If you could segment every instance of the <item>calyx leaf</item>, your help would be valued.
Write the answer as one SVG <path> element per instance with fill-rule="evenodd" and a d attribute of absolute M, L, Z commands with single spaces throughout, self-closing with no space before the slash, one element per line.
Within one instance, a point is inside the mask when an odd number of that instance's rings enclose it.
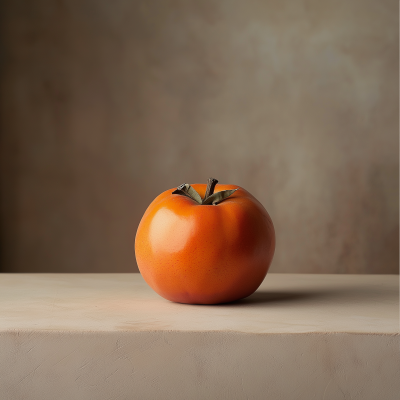
<path fill-rule="evenodd" d="M 202 200 L 201 197 L 193 187 L 186 183 L 179 185 L 176 190 L 171 193 L 174 194 L 179 194 L 184 195 L 190 198 L 195 201 L 199 204 L 202 204 Z"/>
<path fill-rule="evenodd" d="M 215 186 L 219 181 L 213 178 L 209 178 L 206 190 L 204 199 L 203 200 L 196 190 L 187 183 L 182 184 L 178 186 L 176 190 L 171 193 L 173 194 L 177 194 L 189 197 L 196 202 L 201 205 L 215 205 L 221 202 L 226 199 L 234 193 L 238 189 L 227 190 L 221 191 L 214 193 Z"/>
<path fill-rule="evenodd" d="M 206 205 L 211 205 L 209 204 L 215 205 L 221 202 L 226 199 L 234 193 L 234 192 L 239 189 L 234 189 L 230 190 L 227 190 L 221 191 L 214 193 L 207 198 L 203 200 L 201 204 Z"/>

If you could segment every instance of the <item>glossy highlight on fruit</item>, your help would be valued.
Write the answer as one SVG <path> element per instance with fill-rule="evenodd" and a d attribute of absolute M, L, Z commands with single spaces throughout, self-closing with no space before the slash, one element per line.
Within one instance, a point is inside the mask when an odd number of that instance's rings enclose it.
<path fill-rule="evenodd" d="M 247 190 L 235 185 L 216 185 L 216 180 L 210 178 L 208 186 L 204 184 L 182 185 L 175 189 L 168 190 L 159 195 L 149 206 L 143 216 L 138 228 L 135 241 L 135 250 L 137 263 L 142 276 L 152 289 L 164 298 L 174 302 L 193 304 L 214 304 L 230 302 L 249 296 L 259 287 L 266 275 L 272 260 L 275 248 L 275 234 L 272 220 L 263 206 Z"/>

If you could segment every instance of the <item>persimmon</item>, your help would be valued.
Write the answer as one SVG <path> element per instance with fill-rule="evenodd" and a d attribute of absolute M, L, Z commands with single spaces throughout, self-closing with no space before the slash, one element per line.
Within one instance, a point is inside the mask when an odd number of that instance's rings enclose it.
<path fill-rule="evenodd" d="M 159 195 L 148 207 L 140 222 L 135 239 L 135 250 L 137 263 L 141 274 L 150 287 L 161 296 L 173 302 L 193 304 L 214 304 L 230 302 L 247 297 L 257 289 L 267 274 L 275 249 L 275 233 L 272 221 L 268 213 L 259 201 L 243 188 L 235 185 L 217 185 L 217 180 L 210 178 L 207 184 L 184 184 L 175 189 L 168 190 Z"/>

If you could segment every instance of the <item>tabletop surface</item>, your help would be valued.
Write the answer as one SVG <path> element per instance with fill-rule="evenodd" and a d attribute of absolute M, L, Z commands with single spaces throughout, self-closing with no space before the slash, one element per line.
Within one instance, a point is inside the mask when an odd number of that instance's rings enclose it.
<path fill-rule="evenodd" d="M 340 332 L 374 334 L 399 334 L 399 276 L 392 275 L 268 274 L 261 286 L 254 294 L 243 300 L 233 303 L 221 305 L 191 305 L 172 303 L 158 296 L 145 282 L 140 274 L 0 274 L 0 331 L 71 331 L 76 332 L 101 331 L 229 331 L 251 333 L 331 333 Z"/>

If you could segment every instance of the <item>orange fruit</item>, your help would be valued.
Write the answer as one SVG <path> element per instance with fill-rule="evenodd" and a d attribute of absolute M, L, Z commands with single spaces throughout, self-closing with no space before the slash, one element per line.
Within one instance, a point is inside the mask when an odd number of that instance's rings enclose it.
<path fill-rule="evenodd" d="M 209 184 L 180 185 L 177 190 L 171 189 L 162 193 L 150 204 L 142 218 L 137 231 L 135 242 L 135 251 L 137 263 L 142 276 L 149 286 L 161 296 L 173 302 L 195 304 L 213 304 L 230 302 L 249 296 L 259 287 L 266 275 L 273 257 L 275 246 L 275 234 L 272 220 L 262 204 L 243 188 L 235 185 L 214 185 L 218 181 L 209 179 Z M 189 196 L 194 194 L 193 189 L 200 195 Z M 208 197 L 204 198 L 208 187 Z"/>

